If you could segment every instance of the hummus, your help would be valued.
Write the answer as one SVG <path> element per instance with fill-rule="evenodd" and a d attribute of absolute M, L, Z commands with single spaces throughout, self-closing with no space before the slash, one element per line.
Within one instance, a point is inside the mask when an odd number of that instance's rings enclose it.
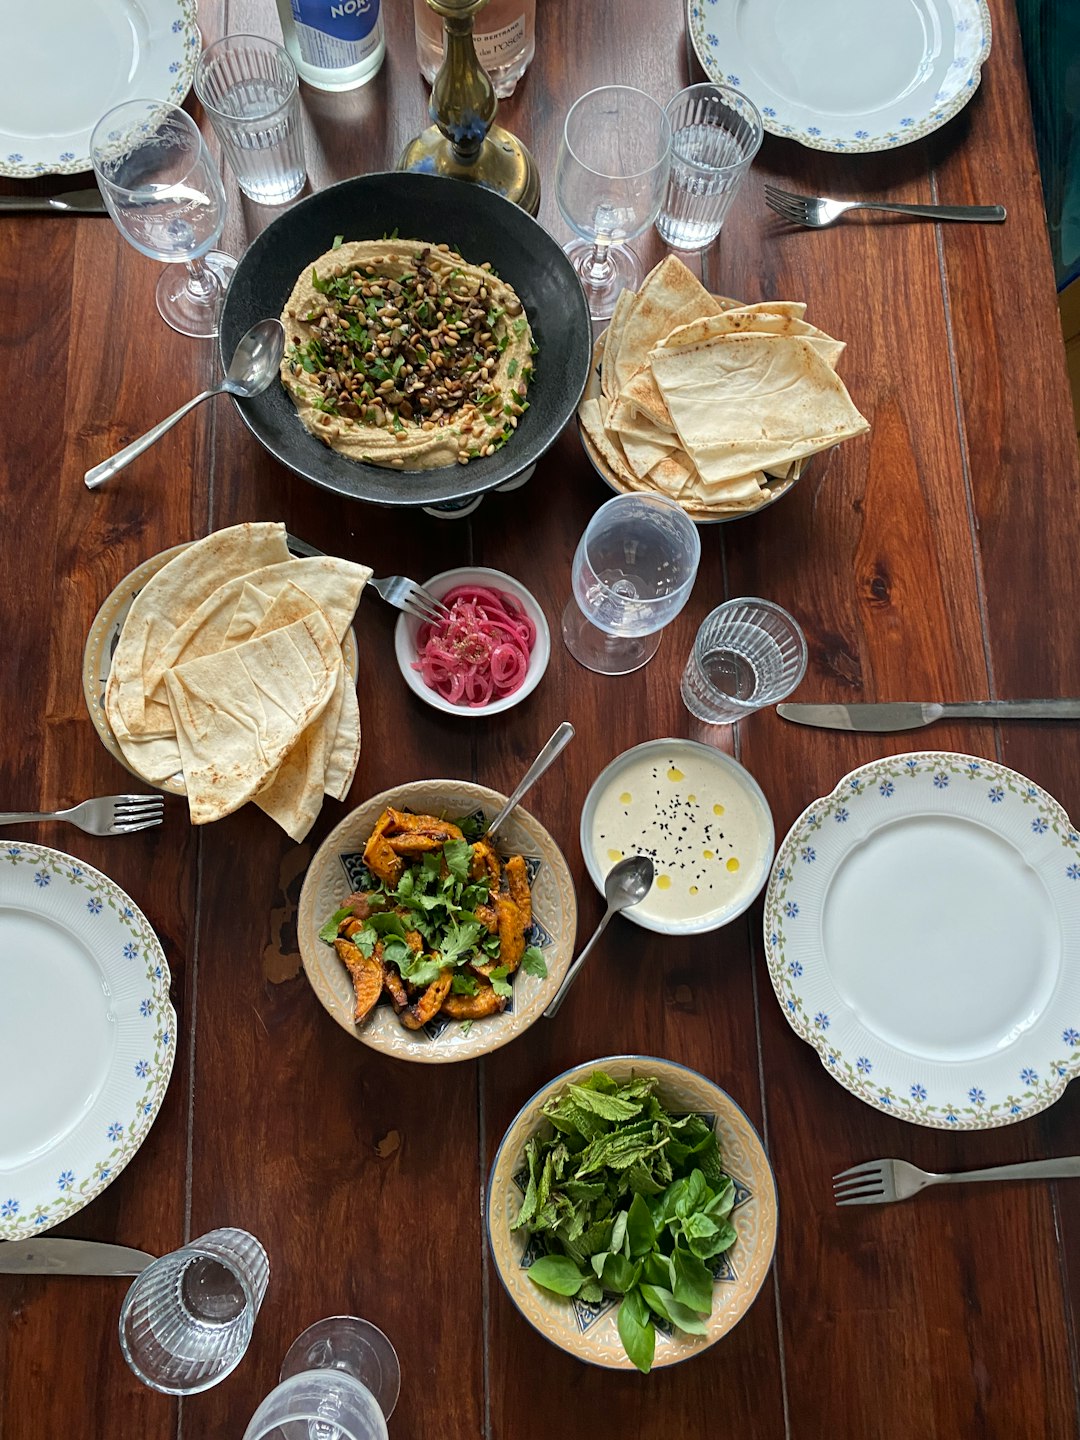
<path fill-rule="evenodd" d="M 281 317 L 287 336 L 280 374 L 306 428 L 331 448 L 356 460 L 408 471 L 443 467 L 492 453 L 510 440 L 525 408 L 535 346 L 524 307 L 513 289 L 494 275 L 489 264 L 471 265 L 447 246 L 399 239 L 343 243 L 316 259 L 299 277 Z"/>

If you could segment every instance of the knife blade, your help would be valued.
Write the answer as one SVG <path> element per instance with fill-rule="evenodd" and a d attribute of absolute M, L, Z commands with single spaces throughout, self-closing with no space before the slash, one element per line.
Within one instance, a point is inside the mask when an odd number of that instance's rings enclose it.
<path fill-rule="evenodd" d="M 55 1237 L 43 1237 L 26 1240 L 0 1243 L 0 1274 L 62 1274 L 92 1276 L 132 1276 L 141 1273 L 156 1257 L 136 1249 L 107 1243 Z"/>
<path fill-rule="evenodd" d="M 854 703 L 849 705 L 783 703 L 777 706 L 777 713 L 787 721 L 814 727 L 873 733 L 908 730 L 927 726 L 944 719 L 990 719 L 1063 720 L 1080 719 L 1080 699 L 1042 699 L 936 703 L 926 702 Z"/>
<path fill-rule="evenodd" d="M 71 213 L 89 215 L 104 215 L 108 213 L 100 192 L 95 186 L 84 190 L 68 192 L 53 196 L 0 195 L 0 211 L 17 212 L 42 212 Z"/>

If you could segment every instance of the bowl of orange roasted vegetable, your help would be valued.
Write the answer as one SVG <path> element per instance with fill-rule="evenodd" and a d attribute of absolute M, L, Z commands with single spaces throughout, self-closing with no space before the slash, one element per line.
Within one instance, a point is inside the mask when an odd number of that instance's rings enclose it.
<path fill-rule="evenodd" d="M 494 791 L 466 781 L 425 780 L 377 794 L 343 820 L 320 847 L 308 871 L 300 898 L 298 932 L 303 965 L 317 997 L 335 1020 L 361 1042 L 396 1057 L 423 1063 L 445 1063 L 472 1058 L 503 1046 L 529 1027 L 552 999 L 571 961 L 576 931 L 576 899 L 568 866 L 553 838 L 533 816 L 518 806 L 494 838 L 486 828 L 506 798 Z"/>

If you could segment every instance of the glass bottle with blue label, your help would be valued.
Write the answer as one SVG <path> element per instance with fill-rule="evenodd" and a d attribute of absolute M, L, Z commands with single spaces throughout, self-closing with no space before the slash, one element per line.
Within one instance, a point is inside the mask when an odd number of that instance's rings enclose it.
<path fill-rule="evenodd" d="M 276 0 L 286 47 L 303 81 L 317 88 L 332 91 L 353 89 L 372 79 L 381 67 L 386 51 L 379 0 Z"/>

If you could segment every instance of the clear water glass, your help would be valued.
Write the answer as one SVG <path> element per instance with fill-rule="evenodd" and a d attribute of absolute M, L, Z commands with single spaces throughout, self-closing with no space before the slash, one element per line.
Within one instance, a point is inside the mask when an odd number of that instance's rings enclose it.
<path fill-rule="evenodd" d="M 323 1369 L 299 1373 L 283 1381 L 262 1401 L 245 1430 L 243 1440 L 389 1440 L 383 1412 L 369 1390 L 356 1378 L 339 1369 Z"/>
<path fill-rule="evenodd" d="M 581 237 L 564 245 L 583 283 L 593 319 L 609 318 L 621 289 L 639 284 L 643 274 L 639 259 L 625 243 L 643 232 L 655 222 L 665 192 L 670 164 L 670 126 L 662 107 L 644 92 L 628 86 L 613 85 L 592 90 L 578 99 L 567 113 L 556 166 L 556 198 L 565 222 Z"/>
<path fill-rule="evenodd" d="M 672 160 L 666 195 L 656 223 L 657 231 L 666 244 L 677 250 L 700 251 L 719 235 L 722 224 L 760 146 L 764 132 L 761 116 L 753 102 L 739 91 L 726 86 L 699 83 L 683 90 L 671 100 L 665 110 L 672 130 Z"/>
<path fill-rule="evenodd" d="M 361 1382 L 376 1400 L 385 1419 L 389 1420 L 396 1406 L 400 1390 L 400 1366 L 394 1346 L 386 1335 L 373 1323 L 355 1316 L 344 1315 L 324 1318 L 304 1330 L 292 1344 L 283 1361 L 279 1378 L 284 1381 L 297 1374 L 323 1369 L 331 1369 L 344 1372 Z"/>
<path fill-rule="evenodd" d="M 771 602 L 754 597 L 729 600 L 712 611 L 700 626 L 681 681 L 681 696 L 690 713 L 707 724 L 731 724 L 757 710 L 785 699 L 800 683 L 807 667 L 807 647 L 801 627 L 785 609 Z"/>
<path fill-rule="evenodd" d="M 203 338 L 217 335 L 220 306 L 236 261 L 214 248 L 221 235 L 225 216 L 225 198 L 220 177 L 195 122 L 181 109 L 157 100 L 135 99 L 116 107 L 101 118 L 91 137 L 91 159 L 106 207 L 124 238 L 143 254 L 169 264 L 156 289 L 157 306 L 164 320 L 180 333 Z"/>
<path fill-rule="evenodd" d="M 271 206 L 286 203 L 302 191 L 306 180 L 297 73 L 294 63 L 284 48 L 263 37 L 239 33 L 219 40 L 204 50 L 195 69 L 194 86 L 243 193 L 258 203 Z"/>
<path fill-rule="evenodd" d="M 120 1343 L 125 1359 L 138 1378 L 153 1389 L 170 1394 L 194 1394 L 213 1386 L 233 1371 L 245 1354 L 269 1279 L 269 1260 L 257 1238 L 240 1229 L 222 1227 L 155 1261 L 136 1278 L 124 1301 L 119 1320 Z"/>
<path fill-rule="evenodd" d="M 662 630 L 681 612 L 689 597 L 697 573 L 701 549 L 697 527 L 676 502 L 658 495 L 619 495 L 596 510 L 579 542 L 572 565 L 573 597 L 565 609 L 562 622 L 563 639 L 571 654 L 585 667 L 601 674 L 627 674 L 649 662 L 659 646 Z"/>

